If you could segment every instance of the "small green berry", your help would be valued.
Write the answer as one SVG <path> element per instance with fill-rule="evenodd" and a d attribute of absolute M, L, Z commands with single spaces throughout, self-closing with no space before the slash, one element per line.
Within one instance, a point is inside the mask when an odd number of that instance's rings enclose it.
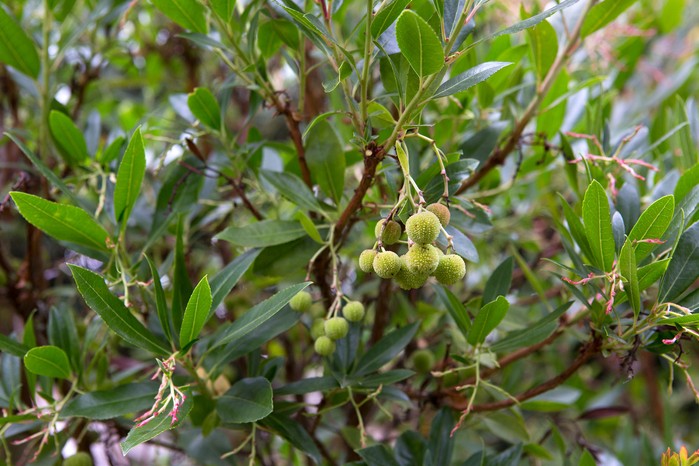
<path fill-rule="evenodd" d="M 343 311 L 343 315 L 345 319 L 351 322 L 358 322 L 362 320 L 364 316 L 365 312 L 364 306 L 361 302 L 357 301 L 350 301 L 344 306 Z"/>
<path fill-rule="evenodd" d="M 311 337 L 315 340 L 320 337 L 325 335 L 324 324 L 325 324 L 325 320 L 321 318 L 316 318 L 313 322 L 310 329 L 310 333 Z"/>
<path fill-rule="evenodd" d="M 294 310 L 298 312 L 304 312 L 308 311 L 312 304 L 312 298 L 311 294 L 305 291 L 301 291 L 294 295 L 289 302 L 289 306 Z"/>
<path fill-rule="evenodd" d="M 410 216 L 406 223 L 406 230 L 409 238 L 415 243 L 424 245 L 433 243 L 439 235 L 441 226 L 439 218 L 433 213 L 428 211 L 424 211 Z"/>
<path fill-rule="evenodd" d="M 431 245 L 426 245 L 414 244 L 405 255 L 405 264 L 408 270 L 413 273 L 419 275 L 431 275 L 437 268 L 440 262 L 440 257 L 437 248 Z"/>
<path fill-rule="evenodd" d="M 64 459 L 62 465 L 64 466 L 93 466 L 93 462 L 92 458 L 89 453 L 83 452 L 78 452 L 71 456 Z"/>
<path fill-rule="evenodd" d="M 314 344 L 314 349 L 316 353 L 322 356 L 326 357 L 331 355 L 335 350 L 335 342 L 326 336 L 321 336 L 317 338 Z"/>
<path fill-rule="evenodd" d="M 392 278 L 400 271 L 401 263 L 399 256 L 395 252 L 389 251 L 385 251 L 377 254 L 373 262 L 373 267 L 376 274 L 382 278 Z"/>
<path fill-rule="evenodd" d="M 388 221 L 384 229 L 383 225 L 386 223 L 386 219 L 381 219 L 377 224 L 375 228 L 375 235 L 378 240 L 380 238 L 383 244 L 388 245 L 394 244 L 399 241 L 400 237 L 402 233 L 401 226 L 396 222 L 392 220 Z"/>
<path fill-rule="evenodd" d="M 323 303 L 319 302 L 314 302 L 310 307 L 308 311 L 308 314 L 315 319 L 324 317 L 327 313 L 327 311 Z"/>
<path fill-rule="evenodd" d="M 428 279 L 429 275 L 423 274 L 417 274 L 410 271 L 407 267 L 405 263 L 405 255 L 400 257 L 403 265 L 399 273 L 395 276 L 395 280 L 401 289 L 407 290 L 416 289 L 422 287 Z"/>
<path fill-rule="evenodd" d="M 431 212 L 436 215 L 440 222 L 443 227 L 445 227 L 449 224 L 451 215 L 449 209 L 445 204 L 434 203 L 427 206 L 426 210 Z"/>
<path fill-rule="evenodd" d="M 412 365 L 416 372 L 424 374 L 430 372 L 433 367 L 435 362 L 433 353 L 427 349 L 421 349 L 416 351 L 412 354 L 411 359 Z"/>
<path fill-rule="evenodd" d="M 370 273 L 374 272 L 373 263 L 375 258 L 378 253 L 378 251 L 371 249 L 366 249 L 360 254 L 358 262 L 359 263 L 359 267 L 362 271 L 366 273 Z"/>
<path fill-rule="evenodd" d="M 435 278 L 441 283 L 445 285 L 452 285 L 463 279 L 466 273 L 466 266 L 464 260 L 459 256 L 455 254 L 444 255 L 439 261 L 439 264 L 434 273 Z"/>
<path fill-rule="evenodd" d="M 346 319 L 342 317 L 334 317 L 326 320 L 324 327 L 325 331 L 325 335 L 329 338 L 333 340 L 337 340 L 342 338 L 346 336 L 349 330 L 349 325 Z"/>

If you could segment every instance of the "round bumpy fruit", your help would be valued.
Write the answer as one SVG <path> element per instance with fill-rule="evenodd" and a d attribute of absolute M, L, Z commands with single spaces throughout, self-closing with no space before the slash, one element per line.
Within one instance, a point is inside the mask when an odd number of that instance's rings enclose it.
<path fill-rule="evenodd" d="M 403 266 L 398 274 L 396 275 L 395 280 L 401 289 L 407 290 L 416 289 L 422 287 L 426 282 L 429 276 L 427 275 L 416 274 L 408 270 L 406 266 Z M 402 257 L 403 263 L 405 256 Z"/>
<path fill-rule="evenodd" d="M 349 325 L 346 319 L 342 317 L 334 317 L 327 320 L 324 326 L 325 332 L 325 336 L 333 340 L 337 340 L 342 338 L 346 336 L 349 330 Z"/>
<path fill-rule="evenodd" d="M 375 272 L 379 277 L 387 279 L 388 278 L 392 278 L 400 271 L 401 263 L 399 256 L 395 252 L 389 251 L 385 251 L 377 254 L 373 262 L 373 268 Z"/>
<path fill-rule="evenodd" d="M 431 371 L 434 365 L 434 356 L 432 352 L 426 349 L 422 349 L 414 352 L 411 357 L 411 361 L 414 368 L 418 373 L 427 373 Z"/>
<path fill-rule="evenodd" d="M 343 311 L 343 315 L 345 319 L 351 322 L 358 322 L 362 320 L 365 314 L 364 306 L 361 302 L 357 301 L 350 301 L 344 306 Z"/>
<path fill-rule="evenodd" d="M 324 324 L 325 324 L 325 320 L 321 318 L 316 318 L 312 323 L 310 330 L 310 335 L 314 340 L 320 337 L 325 335 Z"/>
<path fill-rule="evenodd" d="M 437 249 L 431 245 L 426 245 L 414 244 L 405 255 L 404 262 L 407 269 L 411 272 L 418 275 L 431 275 L 437 268 L 440 262 L 440 256 Z"/>
<path fill-rule="evenodd" d="M 426 207 L 426 210 L 431 212 L 436 215 L 440 222 L 443 227 L 445 227 L 449 224 L 451 215 L 449 209 L 446 205 L 437 203 L 433 203 Z"/>
<path fill-rule="evenodd" d="M 63 466 L 93 466 L 93 462 L 92 458 L 88 453 L 84 452 L 78 452 L 71 456 L 66 458 L 63 462 Z"/>
<path fill-rule="evenodd" d="M 434 273 L 435 278 L 441 283 L 445 285 L 451 285 L 463 279 L 466 272 L 466 266 L 464 260 L 459 256 L 455 254 L 447 254 L 440 258 L 438 266 Z"/>
<path fill-rule="evenodd" d="M 402 232 L 400 225 L 396 222 L 392 220 L 388 221 L 385 227 L 383 226 L 387 219 L 381 219 L 377 224 L 375 228 L 375 235 L 377 239 L 381 239 L 382 243 L 388 245 L 394 244 L 399 241 Z"/>
<path fill-rule="evenodd" d="M 321 336 L 314 342 L 314 349 L 316 353 L 322 356 L 326 357 L 331 355 L 335 350 L 335 342 L 326 336 Z"/>
<path fill-rule="evenodd" d="M 372 249 L 368 249 L 361 252 L 358 262 L 360 268 L 363 272 L 368 273 L 374 272 L 373 266 L 373 262 L 375 258 L 378 253 L 378 251 Z"/>
<path fill-rule="evenodd" d="M 406 229 L 409 239 L 415 243 L 424 245 L 433 243 L 437 238 L 439 234 L 441 225 L 439 218 L 433 213 L 428 211 L 424 211 L 410 216 L 406 223 Z"/>
<path fill-rule="evenodd" d="M 289 302 L 289 306 L 294 310 L 300 312 L 304 312 L 308 311 L 312 304 L 312 299 L 311 294 L 305 291 L 301 291 L 294 295 Z"/>

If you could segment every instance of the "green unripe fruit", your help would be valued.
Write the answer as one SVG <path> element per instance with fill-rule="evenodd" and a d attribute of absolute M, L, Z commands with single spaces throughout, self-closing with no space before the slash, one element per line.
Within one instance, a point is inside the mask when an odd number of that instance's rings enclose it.
<path fill-rule="evenodd" d="M 324 325 L 325 323 L 324 319 L 319 318 L 314 320 L 311 326 L 310 330 L 310 334 L 313 339 L 316 340 L 320 337 L 325 335 Z"/>
<path fill-rule="evenodd" d="M 316 353 L 322 356 L 326 357 L 331 355 L 335 350 L 335 342 L 326 336 L 321 336 L 314 342 L 314 349 Z"/>
<path fill-rule="evenodd" d="M 411 272 L 418 275 L 431 275 L 437 268 L 440 262 L 440 256 L 437 249 L 431 245 L 426 245 L 414 244 L 406 254 L 404 259 L 406 268 Z"/>
<path fill-rule="evenodd" d="M 312 298 L 311 294 L 305 291 L 301 291 L 294 295 L 289 302 L 289 306 L 294 310 L 300 312 L 305 312 L 309 310 L 312 304 Z"/>
<path fill-rule="evenodd" d="M 93 466 L 93 462 L 92 458 L 88 453 L 84 452 L 79 452 L 63 460 L 63 466 Z"/>
<path fill-rule="evenodd" d="M 451 285 L 458 282 L 463 279 L 466 273 L 466 266 L 464 260 L 459 256 L 455 254 L 449 254 L 444 256 L 439 260 L 439 264 L 434 273 L 435 278 L 441 283 L 445 285 Z"/>
<path fill-rule="evenodd" d="M 354 322 L 358 322 L 362 320 L 365 314 L 365 310 L 364 306 L 361 302 L 357 301 L 351 301 L 345 305 L 343 309 L 343 315 L 347 321 Z"/>
<path fill-rule="evenodd" d="M 342 317 L 334 317 L 326 320 L 324 327 L 325 331 L 325 335 L 332 340 L 337 340 L 342 338 L 346 336 L 349 330 L 349 325 L 346 319 Z"/>
<path fill-rule="evenodd" d="M 431 212 L 436 215 L 440 222 L 443 227 L 445 227 L 449 224 L 451 215 L 449 209 L 445 204 L 434 203 L 427 206 L 426 210 Z"/>
<path fill-rule="evenodd" d="M 401 256 L 401 260 L 403 265 L 399 273 L 395 276 L 395 280 L 401 289 L 408 290 L 419 288 L 423 286 L 427 280 L 429 276 L 424 274 L 417 274 L 410 271 L 405 264 L 405 256 Z"/>
<path fill-rule="evenodd" d="M 358 263 L 361 270 L 366 273 L 370 273 L 374 272 L 373 262 L 378 253 L 378 251 L 371 249 L 367 249 L 362 252 L 359 257 Z"/>
<path fill-rule="evenodd" d="M 389 251 L 385 251 L 377 254 L 373 262 L 373 269 L 378 276 L 382 278 L 392 278 L 400 271 L 401 263 L 399 256 L 395 252 Z"/>
<path fill-rule="evenodd" d="M 388 221 L 384 229 L 383 225 L 386 223 L 386 219 L 381 219 L 377 224 L 375 228 L 375 235 L 378 240 L 380 238 L 383 244 L 388 245 L 394 244 L 399 241 L 402 232 L 401 227 L 398 223 L 392 220 Z"/>
<path fill-rule="evenodd" d="M 415 243 L 424 245 L 433 243 L 437 238 L 439 234 L 441 226 L 439 218 L 434 213 L 427 211 L 423 211 L 408 218 L 406 225 L 406 229 L 409 239 Z"/>
<path fill-rule="evenodd" d="M 433 353 L 429 350 L 425 349 L 421 349 L 414 352 L 411 357 L 412 367 L 419 373 L 427 373 L 431 371 L 433 367 L 435 362 Z"/>
<path fill-rule="evenodd" d="M 315 319 L 325 317 L 325 316 L 327 312 L 325 306 L 320 302 L 316 302 L 311 305 L 308 311 L 308 314 Z"/>

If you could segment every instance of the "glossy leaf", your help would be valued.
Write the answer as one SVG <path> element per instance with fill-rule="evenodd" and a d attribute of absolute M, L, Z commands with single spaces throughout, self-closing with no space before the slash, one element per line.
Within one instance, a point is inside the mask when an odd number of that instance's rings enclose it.
<path fill-rule="evenodd" d="M 115 218 L 124 228 L 139 194 L 145 173 L 146 162 L 145 155 L 145 150 L 140 128 L 135 131 L 130 141 L 119 166 L 114 192 L 114 204 Z"/>
<path fill-rule="evenodd" d="M 450 315 L 465 338 L 469 331 L 471 326 L 471 322 L 467 310 L 460 300 L 446 287 L 440 285 L 433 288 L 435 292 L 447 309 Z"/>
<path fill-rule="evenodd" d="M 301 425 L 284 414 L 274 412 L 262 420 L 261 424 L 275 432 L 294 446 L 306 454 L 317 464 L 321 464 L 321 455 L 313 439 Z"/>
<path fill-rule="evenodd" d="M 172 318 L 166 302 L 165 294 L 162 285 L 160 275 L 155 265 L 146 255 L 146 260 L 149 266 L 152 278 L 156 303 L 156 312 L 165 336 L 170 343 L 174 342 L 172 331 Z"/>
<path fill-rule="evenodd" d="M 221 111 L 217 100 L 208 88 L 198 87 L 188 95 L 187 102 L 189 108 L 193 115 L 203 124 L 216 131 L 220 130 L 221 126 Z"/>
<path fill-rule="evenodd" d="M 96 222 L 92 216 L 82 209 L 70 205 L 58 204 L 30 194 L 15 191 L 10 194 L 20 213 L 27 221 L 45 233 L 59 240 L 76 244 L 95 251 L 108 252 L 108 233 L 101 225 Z"/>
<path fill-rule="evenodd" d="M 579 217 L 575 213 L 565 199 L 561 195 L 561 200 L 564 216 L 568 225 L 568 228 L 572 237 L 578 245 L 583 253 L 590 261 L 594 261 L 594 256 L 588 240 L 585 234 L 585 229 Z"/>
<path fill-rule="evenodd" d="M 628 235 L 627 242 L 638 242 L 635 248 L 636 262 L 640 263 L 656 246 L 656 244 L 639 242 L 644 240 L 653 239 L 658 240 L 662 238 L 672 219 L 674 211 L 674 197 L 670 194 L 655 201 L 643 212 L 634 226 Z"/>
<path fill-rule="evenodd" d="M 176 23 L 186 29 L 205 34 L 207 33 L 207 26 L 206 11 L 202 4 L 194 0 L 152 0 L 155 7 Z"/>
<path fill-rule="evenodd" d="M 482 307 L 474 319 L 472 326 L 467 336 L 468 343 L 472 345 L 482 344 L 486 338 L 500 323 L 504 318 L 509 308 L 509 302 L 503 296 L 499 296 L 497 299 L 486 304 Z"/>
<path fill-rule="evenodd" d="M 627 241 L 621 249 L 619 260 L 621 274 L 624 279 L 624 289 L 631 303 L 635 315 L 638 316 L 641 310 L 641 305 L 640 288 L 637 273 L 636 249 L 631 242 Z"/>
<path fill-rule="evenodd" d="M 394 0 L 382 8 L 376 13 L 372 21 L 371 28 L 372 37 L 377 38 L 392 25 L 410 2 L 410 0 Z"/>
<path fill-rule="evenodd" d="M 185 308 L 179 336 L 180 348 L 185 348 L 191 342 L 196 339 L 199 335 L 210 315 L 210 311 L 212 302 L 212 292 L 208 281 L 208 277 L 205 275 L 194 289 Z"/>
<path fill-rule="evenodd" d="M 433 97 L 436 98 L 445 97 L 468 89 L 484 81 L 494 74 L 498 71 L 513 64 L 509 62 L 487 62 L 478 65 L 448 80 L 439 86 Z"/>
<path fill-rule="evenodd" d="M 68 379 L 71 375 L 70 363 L 66 354 L 62 349 L 55 346 L 48 345 L 35 347 L 31 349 L 25 354 L 23 359 L 26 369 L 32 373 L 37 375 L 55 378 Z"/>
<path fill-rule="evenodd" d="M 610 209 L 607 196 L 605 190 L 597 181 L 593 181 L 588 188 L 583 199 L 583 219 L 586 236 L 593 255 L 594 265 L 605 272 L 610 272 L 614 261 L 615 251 L 615 246 L 611 221 Z"/>
<path fill-rule="evenodd" d="M 264 247 L 286 243 L 307 235 L 304 229 L 297 221 L 268 220 L 265 220 L 241 227 L 233 226 L 227 228 L 216 236 L 217 239 L 221 239 L 242 247 Z"/>
<path fill-rule="evenodd" d="M 130 310 L 125 306 L 121 300 L 112 294 L 101 276 L 91 271 L 73 264 L 68 264 L 77 286 L 78 290 L 90 308 L 97 313 L 112 331 L 131 344 L 159 355 L 164 355 L 169 353 L 165 346 L 131 314 Z"/>
<path fill-rule="evenodd" d="M 315 124 L 307 134 L 305 138 L 306 149 L 305 156 L 311 173 L 324 193 L 339 203 L 343 193 L 346 162 L 342 142 L 332 125 L 325 119 Z"/>
<path fill-rule="evenodd" d="M 36 46 L 31 38 L 24 30 L 20 24 L 2 8 L 0 8 L 0 62 L 11 66 L 30 77 L 35 79 L 39 76 L 40 62 Z"/>
<path fill-rule="evenodd" d="M 184 217 L 181 216 L 177 226 L 175 250 L 173 287 L 172 306 L 172 316 L 175 332 L 179 333 L 186 304 L 193 290 L 187 271 L 184 254 Z"/>
<path fill-rule="evenodd" d="M 367 466 L 399 466 L 392 454 L 387 445 L 377 444 L 357 450 L 357 454 L 363 459 Z"/>
<path fill-rule="evenodd" d="M 436 73 L 444 67 L 444 51 L 440 40 L 430 25 L 415 12 L 411 10 L 404 10 L 398 18 L 396 26 L 396 36 L 401 52 L 417 75 L 422 78 Z"/>
<path fill-rule="evenodd" d="M 50 131 L 59 152 L 68 165 L 75 166 L 85 161 L 89 156 L 86 143 L 82 133 L 69 116 L 59 111 L 52 110 L 49 116 L 49 125 Z"/>
<path fill-rule="evenodd" d="M 482 302 L 488 303 L 494 300 L 499 296 L 504 296 L 508 294 L 512 280 L 512 275 L 514 268 L 514 260 L 512 257 L 508 257 L 495 269 L 488 279 L 484 288 L 482 299 Z"/>
<path fill-rule="evenodd" d="M 581 30 L 581 37 L 584 38 L 602 28 L 611 22 L 637 1 L 635 0 L 606 0 L 592 7 L 586 17 Z"/>
<path fill-rule="evenodd" d="M 253 378 L 245 378 L 238 381 L 224 394 L 217 401 L 216 409 L 220 418 L 224 422 L 237 424 L 242 423 L 248 423 L 258 421 L 269 415 L 273 410 L 273 394 L 270 382 L 265 377 L 255 377 Z"/>
<path fill-rule="evenodd" d="M 157 383 L 130 383 L 107 390 L 95 391 L 80 395 L 70 400 L 60 412 L 60 418 L 81 417 L 97 420 L 111 419 L 145 410 L 152 406 L 158 387 Z"/>
<path fill-rule="evenodd" d="M 699 277 L 699 221 L 685 231 L 681 236 L 676 247 L 660 286 L 658 298 L 660 303 L 669 302 L 673 302 L 679 298 Z"/>
<path fill-rule="evenodd" d="M 505 353 L 513 351 L 520 348 L 533 345 L 542 341 L 552 334 L 558 326 L 558 320 L 571 306 L 574 303 L 571 301 L 560 306 L 537 321 L 520 330 L 508 332 L 506 336 L 496 342 L 491 346 L 491 350 L 497 353 Z"/>
<path fill-rule="evenodd" d="M 355 377 L 371 373 L 379 369 L 394 358 L 412 339 L 420 325 L 420 322 L 415 322 L 411 324 L 397 329 L 386 335 L 360 357 L 352 374 Z"/>
<path fill-rule="evenodd" d="M 260 253 L 260 250 L 249 250 L 237 257 L 231 262 L 213 276 L 210 283 L 212 298 L 211 309 L 207 321 L 215 311 L 249 268 Z"/>
<path fill-rule="evenodd" d="M 320 204 L 308 187 L 303 182 L 299 177 L 287 172 L 275 172 L 261 169 L 261 173 L 264 179 L 270 182 L 281 195 L 305 210 L 316 211 L 321 211 Z"/>

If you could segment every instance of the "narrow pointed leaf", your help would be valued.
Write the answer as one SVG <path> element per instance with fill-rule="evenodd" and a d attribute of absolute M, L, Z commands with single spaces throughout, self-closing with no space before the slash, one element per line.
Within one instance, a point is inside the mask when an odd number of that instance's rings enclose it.
<path fill-rule="evenodd" d="M 41 346 L 30 349 L 24 356 L 24 364 L 27 370 L 34 374 L 44 376 L 56 378 L 66 379 L 71 376 L 71 370 L 69 361 L 67 355 L 62 349 L 55 346 Z"/>
<path fill-rule="evenodd" d="M 69 116 L 59 111 L 50 111 L 49 122 L 50 132 L 56 144 L 57 149 L 66 162 L 72 166 L 78 165 L 84 161 L 89 157 L 87 146 L 82 133 Z"/>
<path fill-rule="evenodd" d="M 116 220 L 124 227 L 127 222 L 132 209 L 138 197 L 145 173 L 146 160 L 143 140 L 140 129 L 136 130 L 129 143 L 119 166 L 116 183 L 114 190 L 114 207 Z"/>
<path fill-rule="evenodd" d="M 607 25 L 611 22 L 637 1 L 635 0 L 605 0 L 592 7 L 586 17 L 581 30 L 581 37 L 584 38 Z"/>
<path fill-rule="evenodd" d="M 164 291 L 162 285 L 160 275 L 155 265 L 146 255 L 146 260 L 149 266 L 151 273 L 153 282 L 156 305 L 156 312 L 162 328 L 167 340 L 171 343 L 174 341 L 172 333 L 172 319 L 167 304 Z"/>
<path fill-rule="evenodd" d="M 399 17 L 396 26 L 396 37 L 401 52 L 417 75 L 422 78 L 436 73 L 444 67 L 444 53 L 442 44 L 436 33 L 428 23 L 412 10 L 404 10 Z"/>
<path fill-rule="evenodd" d="M 209 89 L 200 87 L 196 89 L 188 95 L 187 103 L 190 110 L 199 121 L 210 128 L 218 131 L 221 127 L 221 111 L 218 103 L 216 99 Z"/>
<path fill-rule="evenodd" d="M 295 221 L 269 220 L 262 221 L 241 227 L 233 226 L 227 228 L 215 237 L 230 242 L 236 245 L 246 247 L 264 247 L 282 244 L 306 236 L 306 232 L 299 222 Z"/>
<path fill-rule="evenodd" d="M 448 80 L 440 85 L 433 97 L 434 98 L 446 97 L 468 89 L 484 81 L 498 71 L 512 64 L 511 62 L 487 62 L 478 65 Z"/>
<path fill-rule="evenodd" d="M 354 370 L 352 375 L 356 377 L 374 372 L 393 359 L 399 352 L 403 350 L 412 339 L 420 325 L 419 321 L 414 323 L 397 329 L 385 336 L 361 356 Z"/>
<path fill-rule="evenodd" d="M 659 293 L 659 302 L 675 302 L 699 277 L 699 222 L 695 223 L 683 233 L 679 240 L 662 281 Z"/>
<path fill-rule="evenodd" d="M 265 377 L 255 377 L 253 378 L 246 378 L 237 382 L 223 395 L 217 401 L 216 409 L 222 421 L 229 423 L 246 423 L 258 421 L 269 415 L 273 410 L 273 393 L 271 384 Z"/>
<path fill-rule="evenodd" d="M 0 334 L 0 352 L 7 353 L 19 357 L 23 357 L 29 349 L 29 347 L 1 333 Z"/>
<path fill-rule="evenodd" d="M 410 1 L 411 0 L 394 0 L 378 11 L 372 20 L 371 29 L 372 36 L 376 39 L 393 24 L 398 17 L 404 10 Z"/>
<path fill-rule="evenodd" d="M 585 194 L 583 202 L 583 218 L 585 233 L 591 249 L 594 259 L 594 265 L 605 272 L 610 272 L 613 264 L 615 252 L 615 246 L 609 205 L 607 196 L 605 190 L 597 181 L 593 181 L 588 188 Z"/>
<path fill-rule="evenodd" d="M 637 272 L 636 252 L 632 242 L 627 241 L 621 249 L 619 262 L 621 275 L 624 279 L 624 289 L 628 298 L 630 301 L 635 315 L 638 316 L 641 310 L 641 306 L 640 287 Z"/>
<path fill-rule="evenodd" d="M 0 62 L 9 65 L 28 76 L 36 79 L 39 75 L 40 63 L 37 47 L 19 23 L 2 8 L 0 8 Z"/>
<path fill-rule="evenodd" d="M 343 193 L 346 162 L 342 142 L 337 133 L 330 123 L 325 119 L 315 124 L 307 133 L 305 139 L 306 149 L 305 156 L 311 173 L 324 193 L 339 203 Z"/>
<path fill-rule="evenodd" d="M 671 194 L 658 199 L 649 206 L 641 215 L 627 237 L 627 242 L 636 242 L 649 239 L 661 239 L 671 222 L 674 212 L 674 198 Z M 636 262 L 641 262 L 658 245 L 650 243 L 641 243 L 636 244 L 635 250 Z"/>
<path fill-rule="evenodd" d="M 252 264 L 262 250 L 257 249 L 247 251 L 235 259 L 214 275 L 210 282 L 212 298 L 212 302 L 208 320 L 239 280 Z"/>
<path fill-rule="evenodd" d="M 111 389 L 86 393 L 70 400 L 60 412 L 60 418 L 79 417 L 100 420 L 111 419 L 145 410 L 152 406 L 158 387 L 157 383 L 132 383 Z"/>
<path fill-rule="evenodd" d="M 304 210 L 317 211 L 321 210 L 320 204 L 311 191 L 303 182 L 299 177 L 293 174 L 284 172 L 275 172 L 267 170 L 261 170 L 260 172 L 265 180 L 269 181 L 280 194 L 291 201 Z"/>
<path fill-rule="evenodd" d="M 488 335 L 497 327 L 504 318 L 509 308 L 509 302 L 503 296 L 499 296 L 497 299 L 486 304 L 482 307 L 476 316 L 467 337 L 468 344 L 474 345 L 483 343 Z"/>
<path fill-rule="evenodd" d="M 130 311 L 119 298 L 112 294 L 101 276 L 91 271 L 73 264 L 69 265 L 79 292 L 91 309 L 97 313 L 112 331 L 131 344 L 159 355 L 165 355 L 169 352 L 164 345 L 132 315 Z"/>
<path fill-rule="evenodd" d="M 179 338 L 180 344 L 180 348 L 184 348 L 191 342 L 198 337 L 210 314 L 212 299 L 211 289 L 208 281 L 208 277 L 204 276 L 194 289 L 187 304 L 183 317 Z"/>

